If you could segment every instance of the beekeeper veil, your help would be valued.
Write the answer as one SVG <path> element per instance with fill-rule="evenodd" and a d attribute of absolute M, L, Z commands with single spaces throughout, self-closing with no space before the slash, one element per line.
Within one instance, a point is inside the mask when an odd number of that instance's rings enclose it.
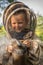
<path fill-rule="evenodd" d="M 36 17 L 32 10 L 26 5 L 24 3 L 20 2 L 14 2 L 9 5 L 7 7 L 4 12 L 3 17 L 3 22 L 5 29 L 9 35 L 11 37 L 12 37 L 11 32 L 12 34 L 12 30 L 10 24 L 10 17 L 15 13 L 18 11 L 22 10 L 25 11 L 27 17 L 27 21 L 25 22 L 29 22 L 28 23 L 26 28 L 28 28 L 28 30 L 32 31 L 34 33 L 36 25 Z"/>

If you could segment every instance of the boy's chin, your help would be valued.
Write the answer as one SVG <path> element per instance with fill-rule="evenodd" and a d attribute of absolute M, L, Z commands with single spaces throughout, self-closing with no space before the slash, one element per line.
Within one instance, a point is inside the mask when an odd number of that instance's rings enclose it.
<path fill-rule="evenodd" d="M 20 33 L 22 31 L 20 30 L 14 30 L 18 33 Z"/>

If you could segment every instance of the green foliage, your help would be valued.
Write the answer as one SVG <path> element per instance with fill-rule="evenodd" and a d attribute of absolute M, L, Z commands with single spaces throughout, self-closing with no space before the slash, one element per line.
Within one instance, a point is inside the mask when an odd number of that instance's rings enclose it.
<path fill-rule="evenodd" d="M 2 16 L 1 12 L 0 14 L 0 18 Z"/>
<path fill-rule="evenodd" d="M 6 32 L 3 26 L 1 26 L 0 31 L 0 37 L 1 37 L 6 34 Z"/>
<path fill-rule="evenodd" d="M 43 41 L 43 16 L 38 16 L 37 21 L 36 33 L 39 38 Z"/>
<path fill-rule="evenodd" d="M 13 2 L 15 0 L 8 0 L 9 3 Z"/>
<path fill-rule="evenodd" d="M 43 33 L 41 33 L 39 37 L 43 42 Z"/>

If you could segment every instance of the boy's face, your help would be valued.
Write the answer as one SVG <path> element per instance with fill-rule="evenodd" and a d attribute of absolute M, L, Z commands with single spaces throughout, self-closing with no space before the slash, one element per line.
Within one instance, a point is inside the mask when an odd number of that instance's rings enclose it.
<path fill-rule="evenodd" d="M 16 32 L 20 32 L 24 29 L 26 25 L 25 16 L 24 14 L 20 13 L 21 14 L 12 15 L 11 18 L 11 23 L 12 29 L 16 31 Z"/>

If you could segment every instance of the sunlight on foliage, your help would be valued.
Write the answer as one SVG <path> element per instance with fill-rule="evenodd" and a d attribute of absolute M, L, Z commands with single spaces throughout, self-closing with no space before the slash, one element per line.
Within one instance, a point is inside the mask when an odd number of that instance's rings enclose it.
<path fill-rule="evenodd" d="M 6 32 L 4 28 L 4 26 L 2 26 L 2 28 L 0 30 L 0 37 L 1 37 L 6 34 Z"/>
<path fill-rule="evenodd" d="M 43 17 L 41 16 L 40 15 L 37 19 L 37 23 L 36 32 L 35 32 L 38 37 L 42 40 L 43 40 Z"/>

